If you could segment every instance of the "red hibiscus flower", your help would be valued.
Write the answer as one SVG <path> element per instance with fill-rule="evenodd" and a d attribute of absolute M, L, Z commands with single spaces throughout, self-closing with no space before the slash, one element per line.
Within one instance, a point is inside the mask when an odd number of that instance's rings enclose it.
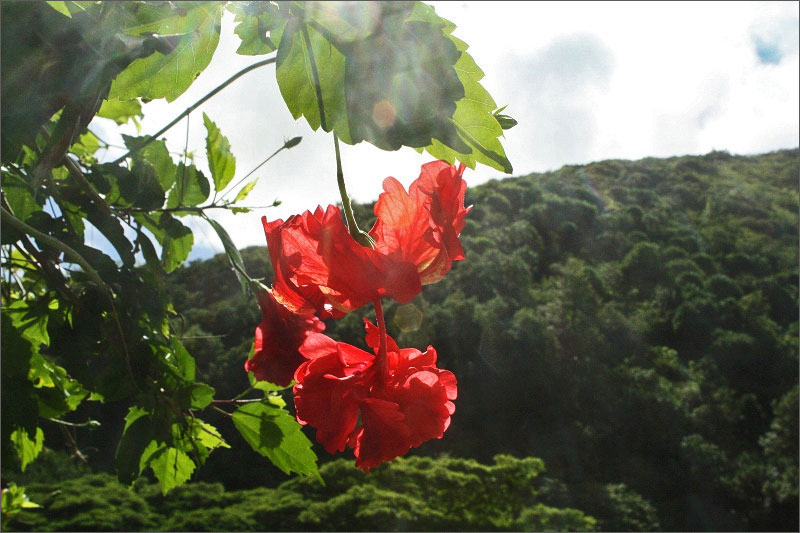
<path fill-rule="evenodd" d="M 367 343 L 375 350 L 376 356 L 345 343 L 337 342 L 322 334 L 309 334 L 299 351 L 309 360 L 296 369 L 294 390 L 297 418 L 300 423 L 317 427 L 317 439 L 330 452 L 343 451 L 346 445 L 352 448 L 356 457 L 356 466 L 366 471 L 398 456 L 432 438 L 440 438 L 449 426 L 457 393 L 456 377 L 450 372 L 436 368 L 437 353 L 430 345 L 424 353 L 412 348 L 400 349 L 391 337 L 386 336 L 382 363 L 379 330 L 367 321 Z"/>
<path fill-rule="evenodd" d="M 263 320 L 255 330 L 254 356 L 245 362 L 245 370 L 253 373 L 258 380 L 267 381 L 283 386 L 289 385 L 298 366 L 306 360 L 297 350 L 309 334 L 325 330 L 325 325 L 315 316 L 302 316 L 292 312 L 276 301 L 271 290 L 258 295 Z"/>
<path fill-rule="evenodd" d="M 349 234 L 338 208 L 330 205 L 324 212 L 320 206 L 313 214 L 309 211 L 282 221 L 267 222 L 266 217 L 262 218 L 275 275 L 274 288 L 276 299 L 297 313 L 309 314 L 315 311 L 323 317 L 339 317 L 381 297 L 390 297 L 405 304 L 419 293 L 422 285 L 437 282 L 449 271 L 453 260 L 465 258 L 458 237 L 465 225 L 464 218 L 468 211 L 463 205 L 466 185 L 462 178 L 463 164 L 458 169 L 440 160 L 423 166 L 419 178 L 413 182 L 407 193 L 397 180 L 390 177 L 384 181 L 384 192 L 380 196 L 374 210 L 378 220 L 369 233 L 375 241 L 374 249 L 361 246 Z"/>
<path fill-rule="evenodd" d="M 416 265 L 422 285 L 436 283 L 449 271 L 453 260 L 464 260 L 464 253 L 458 237 L 465 225 L 465 217 L 471 208 L 465 208 L 463 204 L 467 185 L 462 178 L 464 164 L 456 168 L 443 161 L 436 161 L 423 165 L 419 178 L 410 185 L 408 193 L 396 178 L 388 177 L 383 182 L 384 193 L 380 195 L 374 209 L 377 220 L 370 232 L 376 243 L 375 250 L 389 256 L 399 257 Z"/>
<path fill-rule="evenodd" d="M 319 206 L 313 214 L 307 211 L 301 215 L 292 216 L 285 222 L 279 220 L 269 223 L 262 217 L 275 275 L 273 288 L 279 301 L 298 313 L 318 312 L 323 317 L 330 316 L 339 317 L 362 306 L 378 297 L 388 296 L 404 303 L 409 301 L 420 292 L 420 282 L 414 265 L 404 261 L 396 261 L 358 243 L 350 236 L 337 206 L 329 206 L 324 213 Z"/>

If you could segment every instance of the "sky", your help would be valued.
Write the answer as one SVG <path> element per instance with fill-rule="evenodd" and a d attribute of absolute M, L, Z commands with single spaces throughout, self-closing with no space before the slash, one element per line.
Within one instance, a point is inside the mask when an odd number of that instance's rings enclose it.
<path fill-rule="evenodd" d="M 634 159 L 705 153 L 723 149 L 735 154 L 756 154 L 800 145 L 800 78 L 798 33 L 800 4 L 791 2 L 431 2 L 439 15 L 457 24 L 453 34 L 469 44 L 469 52 L 486 75 L 481 83 L 519 124 L 505 133 L 503 144 L 516 176 L 556 169 L 562 166 L 609 159 Z M 236 159 L 236 183 L 291 137 L 303 136 L 299 146 L 282 152 L 247 179 L 260 179 L 243 206 L 268 206 L 279 198 L 281 205 L 236 215 L 218 210 L 209 212 L 225 227 L 238 247 L 265 244 L 260 217 L 272 220 L 339 201 L 332 136 L 293 119 L 278 91 L 273 65 L 250 71 L 192 113 L 188 122 L 188 150 L 196 153 L 195 164 L 206 172 L 204 111 L 229 140 Z M 388 153 L 364 142 L 354 146 L 342 145 L 342 163 L 351 199 L 365 203 L 377 199 L 384 177 L 393 176 L 407 186 L 431 157 L 408 148 Z M 144 105 L 141 134 L 154 133 L 235 72 L 265 57 L 241 56 L 235 53 L 240 41 L 233 31 L 233 18 L 227 11 L 223 18 L 221 38 L 212 62 L 185 94 L 170 104 L 161 99 Z M 195 231 L 195 246 L 189 259 L 206 258 L 224 249 L 206 222 L 189 217 L 185 220 Z M 90 128 L 112 144 L 121 144 L 119 133 L 138 134 L 132 124 L 120 128 L 105 119 L 95 119 Z M 187 144 L 187 124 L 185 120 L 165 134 L 168 149 L 181 153 Z M 480 164 L 463 175 L 470 186 L 507 176 Z M 112 148 L 97 155 L 107 161 L 123 153 Z"/>

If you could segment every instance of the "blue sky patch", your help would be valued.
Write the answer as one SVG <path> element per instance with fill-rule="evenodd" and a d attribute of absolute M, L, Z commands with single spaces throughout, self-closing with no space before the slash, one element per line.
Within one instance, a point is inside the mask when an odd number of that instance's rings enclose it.
<path fill-rule="evenodd" d="M 755 44 L 756 54 L 759 60 L 763 64 L 775 65 L 779 64 L 783 56 L 777 44 L 764 41 L 764 40 L 759 37 L 755 37 Z"/>

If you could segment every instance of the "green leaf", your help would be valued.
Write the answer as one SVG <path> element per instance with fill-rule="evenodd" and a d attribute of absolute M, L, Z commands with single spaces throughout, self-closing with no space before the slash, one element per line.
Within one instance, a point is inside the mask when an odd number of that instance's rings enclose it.
<path fill-rule="evenodd" d="M 78 141 L 69 148 L 69 152 L 76 155 L 82 159 L 92 158 L 100 147 L 99 139 L 90 131 L 87 131 L 79 137 Z"/>
<path fill-rule="evenodd" d="M 164 495 L 174 488 L 183 484 L 189 480 L 195 468 L 195 464 L 187 454 L 182 451 L 172 447 L 163 447 L 156 452 L 148 463 L 159 482 Z"/>
<path fill-rule="evenodd" d="M 15 483 L 11 482 L 7 487 L 2 490 L 2 495 L 0 498 L 0 507 L 2 510 L 2 516 L 4 519 L 13 517 L 18 514 L 24 509 L 29 508 L 40 508 L 41 506 L 31 501 L 25 493 L 24 487 L 18 487 Z M 5 528 L 5 523 L 2 524 Z"/>
<path fill-rule="evenodd" d="M 148 210 L 155 210 L 160 208 L 164 205 L 165 199 L 165 193 L 161 185 L 156 176 L 156 170 L 151 164 L 137 160 L 130 172 L 125 172 L 120 174 L 117 182 L 121 197 L 127 203 L 133 206 Z"/>
<path fill-rule="evenodd" d="M 181 206 L 197 206 L 208 198 L 210 191 L 210 185 L 208 179 L 193 165 L 186 166 L 182 163 L 179 163 L 176 170 L 176 182 L 170 192 L 167 203 L 167 208 L 175 208 Z"/>
<path fill-rule="evenodd" d="M 131 119 L 143 118 L 143 114 L 141 109 L 141 105 L 138 99 L 122 100 L 110 99 L 112 100 L 104 100 L 97 114 L 98 117 L 110 119 L 119 124 L 125 124 Z"/>
<path fill-rule="evenodd" d="M 25 429 L 17 429 L 12 433 L 11 438 L 16 450 L 18 456 L 21 462 L 21 470 L 24 472 L 28 464 L 34 460 L 43 449 L 44 435 L 42 429 L 37 427 L 35 433 L 34 439 L 31 439 Z"/>
<path fill-rule="evenodd" d="M 193 246 L 193 232 L 168 213 L 152 213 L 150 214 L 136 214 L 135 219 L 144 225 L 153 235 L 162 247 L 161 262 L 166 273 L 172 272 L 185 261 Z"/>
<path fill-rule="evenodd" d="M 503 135 L 503 128 L 491 112 L 497 107 L 489 93 L 478 82 L 484 75 L 471 56 L 466 52 L 468 45 L 450 34 L 449 37 L 461 54 L 455 65 L 455 69 L 464 88 L 465 96 L 456 103 L 456 109 L 452 119 L 460 137 L 470 150 L 455 149 L 436 140 L 423 149 L 434 157 L 453 163 L 457 160 L 474 169 L 478 162 L 510 174 L 513 169 L 499 140 Z M 415 11 L 425 12 L 433 9 L 417 1 Z M 447 21 L 452 28 L 456 27 Z"/>
<path fill-rule="evenodd" d="M 134 162 L 134 168 L 138 165 L 150 165 L 154 169 L 156 178 L 160 184 L 162 191 L 166 192 L 175 184 L 177 173 L 177 167 L 174 163 L 163 140 L 158 140 L 152 142 L 140 150 L 133 156 Z M 141 142 L 139 138 L 130 137 L 123 135 L 126 145 L 129 149 L 135 146 L 137 142 Z"/>
<path fill-rule="evenodd" d="M 219 40 L 221 21 L 222 5 L 218 3 L 202 2 L 181 3 L 165 3 L 159 6 L 145 3 L 136 3 L 136 13 L 125 23 L 125 32 L 130 35 L 159 34 L 173 36 L 174 46 L 171 52 L 165 55 L 160 52 L 136 60 L 114 79 L 108 99 L 127 100 L 139 97 L 149 99 L 165 98 L 171 103 L 189 87 L 210 62 Z"/>
<path fill-rule="evenodd" d="M 273 36 L 280 35 L 280 41 L 276 61 L 276 75 L 279 88 L 286 104 L 295 119 L 304 116 L 313 130 L 317 130 L 321 124 L 320 112 L 315 81 L 312 72 L 312 59 L 317 70 L 325 114 L 324 131 L 334 131 L 342 141 L 351 144 L 345 94 L 345 55 L 316 29 L 293 17 L 286 23 L 285 27 L 273 32 Z"/>
<path fill-rule="evenodd" d="M 218 222 L 206 216 L 204 217 L 216 232 L 222 243 L 232 269 L 236 275 L 241 285 L 243 293 L 247 293 L 248 283 L 248 279 L 242 272 L 246 272 L 243 258 L 227 232 Z"/>
<path fill-rule="evenodd" d="M 189 228 L 176 219 L 171 217 L 166 217 L 166 224 L 164 228 L 166 236 L 162 243 L 162 262 L 165 272 L 169 273 L 173 271 L 183 263 L 187 258 L 193 246 L 193 234 Z"/>
<path fill-rule="evenodd" d="M 228 184 L 234 176 L 236 166 L 234 157 L 230 150 L 230 144 L 227 138 L 223 136 L 215 123 L 211 121 L 207 115 L 203 112 L 203 118 L 205 126 L 207 130 L 206 147 L 208 163 L 210 169 L 216 192 L 221 192 Z"/>
<path fill-rule="evenodd" d="M 95 204 L 87 205 L 86 213 L 87 218 L 103 235 L 112 244 L 119 255 L 124 265 L 131 267 L 135 264 L 135 257 L 133 253 L 133 246 L 126 236 L 119 218 L 100 210 Z"/>
<path fill-rule="evenodd" d="M 73 18 L 67 6 L 65 1 L 47 1 L 47 4 L 60 13 L 64 15 L 69 18 Z"/>
<path fill-rule="evenodd" d="M 40 353 L 36 353 L 31 356 L 31 365 L 28 377 L 38 390 L 39 416 L 49 418 L 57 418 L 68 412 L 73 411 L 79 406 L 88 393 L 78 381 L 70 377 L 64 368 L 53 363 Z"/>
<path fill-rule="evenodd" d="M 196 367 L 194 359 L 175 336 L 170 339 L 170 346 L 171 350 L 166 352 L 165 361 L 176 371 L 180 378 L 188 382 L 194 382 L 196 375 Z M 213 399 L 213 388 L 211 395 Z"/>
<path fill-rule="evenodd" d="M 351 138 L 351 144 L 365 140 L 384 150 L 396 150 L 402 146 L 421 147 L 428 145 L 434 139 L 463 152 L 469 149 L 461 139 L 451 120 L 456 109 L 456 102 L 464 97 L 465 89 L 454 67 L 460 56 L 460 52 L 444 31 L 445 22 L 437 17 L 434 21 L 408 20 L 413 3 L 380 3 L 381 29 L 362 39 L 339 45 L 346 57 L 345 90 Z M 367 9 L 369 4 L 358 4 Z"/>
<path fill-rule="evenodd" d="M 6 305 L 3 313 L 9 317 L 14 328 L 18 329 L 23 338 L 31 342 L 34 348 L 35 353 L 38 353 L 40 344 L 49 345 L 50 340 L 47 327 L 49 318 L 49 311 L 57 309 L 57 301 L 53 300 L 46 301 L 44 300 L 18 300 Z M 55 303 L 56 307 L 50 308 Z"/>
<path fill-rule="evenodd" d="M 226 443 L 217 429 L 213 426 L 201 420 L 195 418 L 193 421 L 193 426 L 196 438 L 208 449 L 212 450 L 218 447 L 230 448 L 230 446 Z"/>
<path fill-rule="evenodd" d="M 195 409 L 202 409 L 209 405 L 212 401 L 216 392 L 214 388 L 208 385 L 201 383 L 196 383 L 192 385 L 191 392 L 191 401 L 190 408 Z"/>
<path fill-rule="evenodd" d="M 2 190 L 15 216 L 20 220 L 25 221 L 31 213 L 42 209 L 35 200 L 35 192 L 29 183 L 24 179 L 15 173 L 8 172 L 4 172 L 2 178 Z M 9 228 L 5 227 L 3 233 Z"/>
<path fill-rule="evenodd" d="M 249 403 L 238 408 L 232 415 L 234 424 L 237 429 L 256 452 L 268 458 L 271 462 L 285 473 L 295 472 L 299 474 L 314 476 L 321 480 L 316 463 L 317 457 L 311 449 L 311 443 L 302 432 L 296 420 L 285 411 L 267 403 Z"/>
<path fill-rule="evenodd" d="M 125 429 L 116 451 L 116 467 L 119 481 L 123 484 L 129 485 L 135 481 L 141 473 L 140 462 L 142 455 L 153 439 L 154 433 L 154 426 L 149 412 L 137 406 L 130 408 L 126 418 Z"/>
<path fill-rule="evenodd" d="M 245 185 L 237 194 L 234 200 L 234 204 L 246 198 L 256 185 L 258 180 L 257 179 Z"/>
<path fill-rule="evenodd" d="M 235 14 L 234 21 L 236 25 L 234 32 L 242 41 L 236 52 L 242 55 L 263 55 L 273 51 L 277 48 L 268 35 L 274 25 L 279 19 L 278 6 L 272 2 L 232 2 L 227 4 L 227 9 Z"/>
<path fill-rule="evenodd" d="M 21 331 L 12 322 L 8 308 L 4 308 L 0 316 L 2 336 L 0 334 L 0 354 L 2 370 L 0 373 L 2 394 L 0 394 L 2 416 L 0 416 L 2 443 L 2 461 L 11 461 L 15 447 L 11 440 L 12 433 L 18 429 L 24 430 L 30 438 L 35 439 L 38 416 L 38 408 L 35 390 L 28 378 L 31 357 L 38 352 L 38 342 L 35 346 L 23 336 Z"/>

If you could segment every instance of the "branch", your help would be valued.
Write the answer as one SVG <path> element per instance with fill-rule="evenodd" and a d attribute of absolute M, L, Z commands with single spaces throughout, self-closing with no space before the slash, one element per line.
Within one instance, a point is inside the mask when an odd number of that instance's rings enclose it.
<path fill-rule="evenodd" d="M 228 203 L 219 205 L 215 204 L 212 204 L 204 206 L 179 206 L 171 208 L 150 209 L 146 208 L 131 207 L 122 209 L 118 210 L 124 214 L 137 213 L 161 213 L 184 212 L 196 213 L 200 214 L 209 209 L 223 209 L 232 210 L 237 208 L 246 209 L 264 209 L 277 206 L 273 201 L 273 205 L 261 206 L 239 206 Z"/>
<path fill-rule="evenodd" d="M 245 180 L 284 149 L 289 149 L 298 145 L 303 138 L 298 136 L 286 141 L 283 146 L 279 148 L 249 172 L 235 184 L 220 196 L 220 201 L 230 192 L 235 189 Z"/>
<path fill-rule="evenodd" d="M 239 71 L 185 110 L 181 114 L 168 124 L 141 144 L 131 149 L 125 154 L 113 161 L 112 164 L 119 164 L 127 158 L 151 143 L 199 106 L 240 77 L 250 71 L 265 65 L 273 63 L 277 60 L 275 56 L 253 64 Z"/>
<path fill-rule="evenodd" d="M 62 252 L 77 264 L 80 265 L 88 277 L 100 287 L 106 294 L 113 304 L 112 292 L 96 271 L 79 253 L 69 246 L 61 241 L 43 233 L 37 230 L 18 219 L 3 207 L 0 207 L 2 214 L 2 222 L 8 224 L 18 230 L 33 236 L 37 240 L 54 248 Z"/>
<path fill-rule="evenodd" d="M 109 206 L 105 201 L 88 181 L 76 163 L 69 156 L 65 155 L 63 159 L 64 162 L 71 175 L 75 178 L 78 183 L 89 195 L 103 212 L 107 215 L 111 216 L 111 210 Z"/>

